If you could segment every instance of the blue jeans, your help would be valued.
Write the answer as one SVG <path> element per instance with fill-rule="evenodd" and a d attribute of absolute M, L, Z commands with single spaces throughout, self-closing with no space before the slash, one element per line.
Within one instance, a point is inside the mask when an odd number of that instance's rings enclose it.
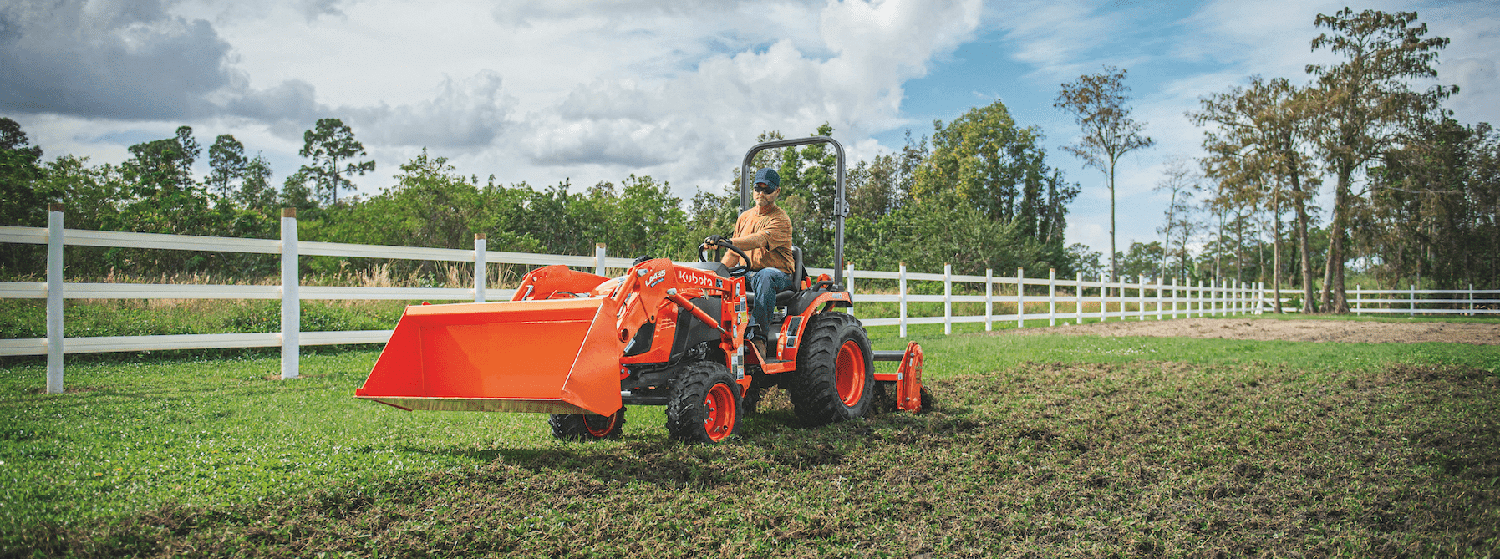
<path fill-rule="evenodd" d="M 769 340 L 769 329 L 776 325 L 769 325 L 771 315 L 775 306 L 776 293 L 791 287 L 791 279 L 786 273 L 777 268 L 767 267 L 755 272 L 749 276 L 749 290 L 755 294 L 752 304 L 750 326 L 767 325 L 759 328 L 759 338 L 763 340 Z"/>

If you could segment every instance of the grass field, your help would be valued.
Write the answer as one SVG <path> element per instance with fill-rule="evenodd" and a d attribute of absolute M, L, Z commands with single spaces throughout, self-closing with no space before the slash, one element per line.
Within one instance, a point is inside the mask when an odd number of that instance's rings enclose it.
<path fill-rule="evenodd" d="M 157 556 L 856 557 L 1125 556 L 1491 556 L 1500 545 L 1500 349 L 1456 344 L 1324 344 L 1164 338 L 942 335 L 940 324 L 911 328 L 927 352 L 927 379 L 940 404 L 923 415 L 893 414 L 815 429 L 797 427 L 785 395 L 775 392 L 737 438 L 715 447 L 686 447 L 666 440 L 661 407 L 631 408 L 623 440 L 579 444 L 551 440 L 543 416 L 439 412 L 410 413 L 351 399 L 379 352 L 373 349 L 304 355 L 301 380 L 280 382 L 276 357 L 103 359 L 69 366 L 67 395 L 41 395 L 45 366 L 34 360 L 4 365 L 0 377 L 0 556 Z M 900 348 L 891 328 L 871 329 L 878 348 Z"/>

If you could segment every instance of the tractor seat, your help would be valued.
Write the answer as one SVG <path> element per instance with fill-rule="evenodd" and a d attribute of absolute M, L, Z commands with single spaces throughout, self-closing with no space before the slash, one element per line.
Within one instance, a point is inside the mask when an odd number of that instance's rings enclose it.
<path fill-rule="evenodd" d="M 802 284 L 807 275 L 803 260 L 803 255 L 801 249 L 794 245 L 791 249 L 793 256 L 795 271 L 792 275 L 791 280 L 791 285 L 788 289 L 780 291 L 776 296 L 776 307 L 788 307 L 792 305 L 797 295 L 802 290 Z"/>

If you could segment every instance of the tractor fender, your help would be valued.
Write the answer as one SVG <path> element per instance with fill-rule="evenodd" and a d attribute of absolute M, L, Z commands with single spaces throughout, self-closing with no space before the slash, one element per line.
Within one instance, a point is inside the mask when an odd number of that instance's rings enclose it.
<path fill-rule="evenodd" d="M 820 312 L 829 312 L 835 307 L 852 307 L 852 296 L 847 292 L 803 292 L 798 298 L 806 296 L 807 300 L 803 302 L 796 300 L 788 307 L 789 315 L 783 325 L 781 337 L 777 346 L 778 359 L 794 360 L 802 338 L 810 318 Z"/>

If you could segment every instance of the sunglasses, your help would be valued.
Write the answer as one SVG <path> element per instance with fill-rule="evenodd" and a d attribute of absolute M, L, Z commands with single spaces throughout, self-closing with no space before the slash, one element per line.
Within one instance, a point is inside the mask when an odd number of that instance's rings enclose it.
<path fill-rule="evenodd" d="M 771 187 L 763 183 L 757 183 L 753 188 L 754 192 L 770 193 L 775 192 L 778 188 Z"/>

